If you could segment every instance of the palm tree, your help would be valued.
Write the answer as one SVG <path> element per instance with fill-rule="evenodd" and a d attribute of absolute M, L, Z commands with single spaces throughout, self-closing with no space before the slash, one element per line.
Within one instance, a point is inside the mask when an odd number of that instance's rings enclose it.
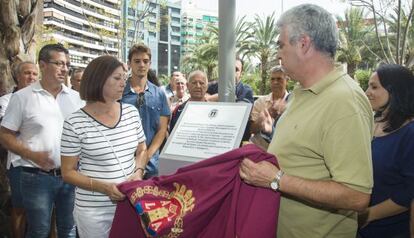
<path fill-rule="evenodd" d="M 266 84 L 268 77 L 268 73 L 270 62 L 274 60 L 276 56 L 276 40 L 278 33 L 276 25 L 275 13 L 274 12 L 269 16 L 267 16 L 264 20 L 256 14 L 253 25 L 251 23 L 253 37 L 251 39 L 248 46 L 248 52 L 254 57 L 258 58 L 260 62 L 260 71 L 261 79 L 260 90 L 260 94 L 265 94 L 266 90 Z"/>
<path fill-rule="evenodd" d="M 412 26 L 414 22 L 413 18 L 414 12 L 414 6 L 410 9 L 395 9 L 395 13 L 390 15 L 387 22 L 389 26 L 389 31 L 393 33 L 393 37 L 392 42 L 395 42 L 391 48 L 401 56 L 396 59 L 397 63 L 404 65 L 410 68 L 414 66 L 414 30 Z M 401 32 L 399 38 L 398 36 L 398 32 Z M 407 15 L 407 10 L 409 11 Z"/>
<path fill-rule="evenodd" d="M 200 70 L 205 71 L 209 80 L 213 79 L 214 76 L 217 76 L 218 54 L 218 38 L 211 32 L 209 32 L 203 36 L 198 40 L 200 44 L 197 45 L 193 45 L 191 49 L 191 53 L 184 56 L 181 63 L 181 67 L 184 72 L 188 73 L 194 70 Z"/>
<path fill-rule="evenodd" d="M 365 23 L 365 16 L 363 8 L 353 8 L 355 7 L 345 10 L 345 20 L 338 16 L 340 43 L 338 51 L 337 59 L 338 61 L 347 63 L 348 74 L 352 76 L 354 75 L 355 71 L 362 60 L 361 52 L 365 47 L 364 40 L 369 32 L 371 27 L 367 27 Z"/>
<path fill-rule="evenodd" d="M 374 51 L 369 49 L 371 47 L 365 47 L 382 62 L 391 63 L 396 63 L 412 67 L 414 64 L 414 52 L 412 52 L 412 38 L 414 10 L 414 0 L 403 1 L 401 0 L 381 0 L 377 1 L 365 0 L 348 0 L 352 5 L 366 8 L 372 16 L 373 24 L 375 31 L 375 38 L 378 43 L 373 46 L 377 46 L 378 49 Z"/>
<path fill-rule="evenodd" d="M 189 72 L 193 70 L 198 69 L 205 71 L 209 79 L 210 80 L 218 76 L 218 52 L 219 34 L 219 30 L 217 26 L 211 25 L 206 26 L 206 34 L 197 39 L 199 44 L 193 46 L 191 50 L 192 53 L 185 55 L 181 63 L 181 67 L 184 72 Z M 249 29 L 250 24 L 246 21 L 245 22 L 245 17 L 240 18 L 235 26 L 236 38 L 236 54 L 240 56 L 243 59 L 248 51 L 249 47 L 249 40 L 251 36 Z"/>

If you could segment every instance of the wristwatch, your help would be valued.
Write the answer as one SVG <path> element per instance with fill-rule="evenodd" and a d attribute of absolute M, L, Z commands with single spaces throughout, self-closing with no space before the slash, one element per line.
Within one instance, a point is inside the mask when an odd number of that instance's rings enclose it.
<path fill-rule="evenodd" d="M 280 181 L 282 177 L 284 174 L 285 173 L 281 170 L 280 170 L 276 173 L 276 177 L 275 179 L 271 181 L 270 185 L 271 189 L 275 191 L 279 191 L 280 185 Z"/>

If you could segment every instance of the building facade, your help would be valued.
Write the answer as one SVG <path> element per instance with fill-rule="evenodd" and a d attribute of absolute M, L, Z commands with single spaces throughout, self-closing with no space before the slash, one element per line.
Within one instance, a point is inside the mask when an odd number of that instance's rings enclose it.
<path fill-rule="evenodd" d="M 48 0 L 44 0 L 43 22 L 44 30 L 43 37 L 45 41 L 57 41 L 68 47 L 72 66 L 84 68 L 93 59 L 104 54 L 110 54 L 118 57 L 125 62 L 127 61 L 127 52 L 131 45 L 137 42 L 142 42 L 150 47 L 152 52 L 152 68 L 159 74 L 169 75 L 174 71 L 179 70 L 181 51 L 181 4 L 171 3 L 161 4 L 159 0 L 136 1 L 137 6 L 131 6 L 131 0 Z M 143 15 L 143 10 L 149 10 Z"/>
<path fill-rule="evenodd" d="M 122 44 L 124 52 L 127 52 L 131 45 L 137 42 L 142 42 L 150 47 L 152 54 L 152 68 L 159 74 L 169 75 L 173 72 L 179 70 L 181 54 L 181 6 L 177 3 L 162 3 L 156 0 L 151 0 L 142 2 L 137 1 L 138 6 L 131 6 L 131 0 L 125 0 L 123 3 L 125 8 L 127 19 L 126 23 L 127 35 Z"/>
<path fill-rule="evenodd" d="M 107 54 L 118 56 L 120 43 L 119 35 L 120 17 L 120 7 L 117 0 L 44 0 L 43 11 L 44 40 L 56 41 L 64 44 L 69 49 L 71 64 L 75 67 L 79 67 L 84 68 L 93 59 L 100 55 Z"/>
<path fill-rule="evenodd" d="M 184 0 L 181 2 L 182 10 L 182 17 L 181 40 L 181 52 L 183 56 L 187 54 L 192 52 L 192 48 L 197 45 L 201 43 L 200 38 L 205 34 L 207 25 L 211 25 L 218 26 L 218 16 L 217 12 L 206 10 L 201 9 L 197 7 L 196 3 L 192 0 Z"/>

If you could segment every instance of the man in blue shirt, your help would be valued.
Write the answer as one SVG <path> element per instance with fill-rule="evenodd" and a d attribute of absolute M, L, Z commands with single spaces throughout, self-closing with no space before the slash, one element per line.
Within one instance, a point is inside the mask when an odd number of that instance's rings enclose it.
<path fill-rule="evenodd" d="M 165 93 L 159 88 L 147 80 L 147 74 L 151 64 L 151 52 L 149 48 L 142 44 L 135 44 L 130 49 L 128 55 L 128 64 L 131 70 L 131 75 L 125 87 L 121 101 L 124 103 L 128 103 L 136 106 L 139 111 L 146 139 L 147 151 L 147 165 L 145 169 L 146 173 L 145 178 L 147 178 L 158 175 L 159 153 L 159 149 L 166 135 L 167 131 L 168 122 L 170 115 L 170 110 Z"/>
<path fill-rule="evenodd" d="M 237 58 L 236 57 L 235 68 L 235 81 L 236 87 L 235 85 L 236 102 L 241 102 L 254 103 L 253 92 L 250 86 L 249 85 L 245 85 L 241 82 L 241 78 L 243 67 L 243 63 L 241 59 Z M 216 82 L 208 86 L 208 88 L 206 98 L 209 101 L 218 101 L 218 83 Z"/>

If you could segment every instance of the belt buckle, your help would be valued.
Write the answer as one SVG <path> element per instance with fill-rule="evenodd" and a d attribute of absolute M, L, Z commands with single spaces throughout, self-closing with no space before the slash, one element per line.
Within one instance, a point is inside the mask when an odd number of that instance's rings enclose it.
<path fill-rule="evenodd" d="M 53 169 L 49 171 L 50 174 L 56 177 L 57 175 L 56 169 Z"/>
<path fill-rule="evenodd" d="M 48 171 L 40 170 L 40 172 L 44 173 L 51 176 L 55 176 L 56 177 L 61 175 L 58 174 L 58 170 L 55 168 L 56 169 L 52 169 Z"/>

